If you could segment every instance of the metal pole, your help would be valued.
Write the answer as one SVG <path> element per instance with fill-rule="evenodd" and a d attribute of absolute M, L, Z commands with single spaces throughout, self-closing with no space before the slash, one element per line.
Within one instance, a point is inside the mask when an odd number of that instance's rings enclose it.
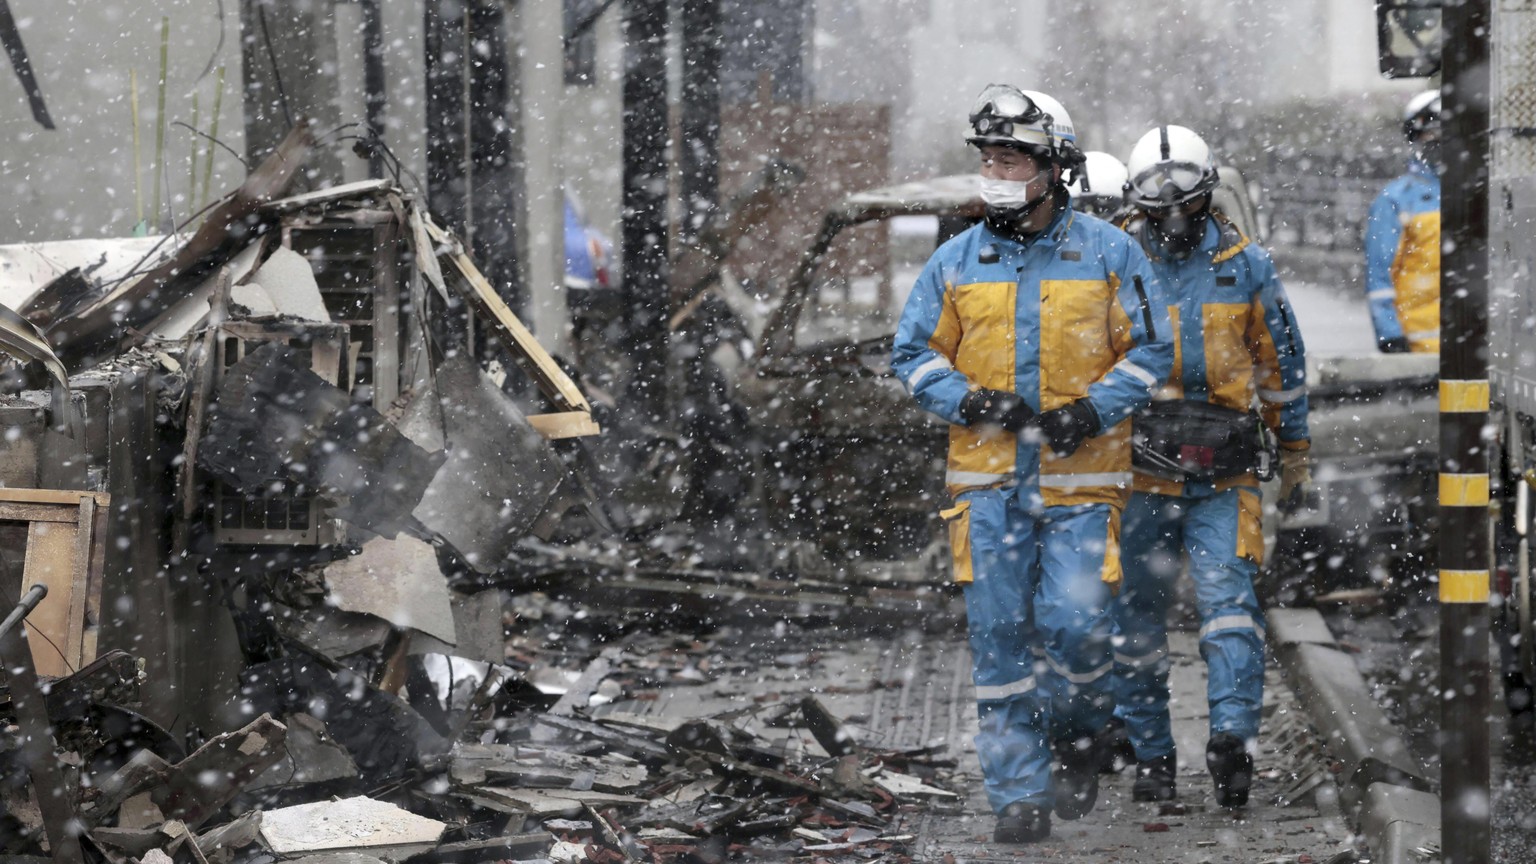
<path fill-rule="evenodd" d="M 646 419 L 658 423 L 665 413 L 669 292 L 668 281 L 668 254 L 669 228 L 667 219 L 669 126 L 666 81 L 667 0 L 625 0 L 624 20 L 625 72 L 623 87 L 623 208 L 622 249 L 626 331 L 634 371 L 628 398 L 637 412 Z"/>
<path fill-rule="evenodd" d="M 1439 589 L 1441 669 L 1442 853 L 1446 864 L 1483 864 L 1490 860 L 1489 641 L 1489 465 L 1483 436 L 1489 405 L 1487 324 L 1490 34 L 1489 0 L 1447 0 L 1443 10 L 1443 230 L 1449 234 L 1442 258 L 1440 388 L 1440 498 Z"/>

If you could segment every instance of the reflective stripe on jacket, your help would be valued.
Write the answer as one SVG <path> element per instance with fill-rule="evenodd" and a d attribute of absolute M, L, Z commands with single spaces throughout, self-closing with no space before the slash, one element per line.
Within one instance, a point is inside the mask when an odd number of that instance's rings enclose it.
<path fill-rule="evenodd" d="M 1063 207 L 1046 230 L 1026 244 L 999 235 L 979 224 L 943 244 L 928 261 L 906 303 L 894 343 L 893 368 L 921 406 L 951 423 L 947 483 L 950 492 L 1016 483 L 1039 490 L 1047 507 L 1103 502 L 1122 507 L 1131 487 L 1128 416 L 1146 403 L 1171 369 L 1173 353 L 1163 291 L 1142 250 L 1127 235 L 1102 220 Z M 968 390 L 981 387 L 1020 393 L 1035 411 L 1051 410 L 1086 396 L 1101 420 L 1101 435 L 1088 439 L 1073 456 L 1061 458 L 1016 434 L 963 426 L 957 409 Z"/>
<path fill-rule="evenodd" d="M 1439 351 L 1440 179 L 1428 165 L 1417 159 L 1410 161 L 1408 172 L 1389 183 L 1370 208 L 1365 241 L 1367 296 L 1378 340 L 1406 336 L 1413 351 L 1434 353 Z"/>
<path fill-rule="evenodd" d="M 1275 434 L 1283 449 L 1302 450 L 1310 448 L 1304 343 L 1285 292 L 1269 256 L 1218 212 L 1207 222 L 1205 238 L 1194 252 L 1182 260 L 1165 256 L 1148 235 L 1144 220 L 1134 219 L 1125 226 L 1147 252 L 1169 299 L 1169 315 L 1176 348 L 1173 369 L 1166 386 L 1153 398 L 1197 400 L 1240 411 L 1249 411 L 1257 398 L 1263 420 Z M 1137 473 L 1135 489 L 1167 495 L 1185 495 L 1184 484 Z M 1252 474 L 1217 482 L 1216 489 L 1259 485 Z"/>

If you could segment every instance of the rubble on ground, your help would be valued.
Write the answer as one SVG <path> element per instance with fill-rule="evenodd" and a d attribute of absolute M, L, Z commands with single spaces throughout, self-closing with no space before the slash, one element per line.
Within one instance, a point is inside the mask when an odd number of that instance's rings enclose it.
<path fill-rule="evenodd" d="M 954 797 L 937 751 L 883 748 L 808 693 L 765 694 L 682 716 L 645 711 L 666 688 L 691 688 L 749 670 L 718 662 L 709 642 L 653 635 L 661 612 L 706 631 L 737 619 L 870 621 L 955 614 L 952 593 L 886 579 L 794 580 L 794 560 L 706 549 L 675 555 L 688 540 L 664 533 L 557 546 L 546 541 L 574 522 L 609 528 L 582 455 L 568 444 L 601 428 L 582 388 L 515 317 L 455 239 L 396 183 L 376 180 L 288 196 L 314 139 L 303 125 L 186 237 L 126 241 L 29 258 L 29 278 L 56 262 L 77 262 L 42 284 L 0 285 L 0 347 L 26 362 L 4 373 L 0 404 L 0 598 L 46 587 L 26 625 L 0 635 L 8 674 L 0 677 L 0 856 L 10 861 L 214 864 L 284 860 L 349 864 L 389 861 L 709 862 L 754 857 L 905 861 L 909 808 Z M 603 639 L 575 646 L 558 638 L 562 621 L 598 623 Z"/>

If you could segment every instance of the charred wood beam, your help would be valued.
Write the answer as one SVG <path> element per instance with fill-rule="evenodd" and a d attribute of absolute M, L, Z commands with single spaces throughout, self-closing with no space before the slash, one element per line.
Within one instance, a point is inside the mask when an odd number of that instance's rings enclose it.
<path fill-rule="evenodd" d="M 624 17 L 625 71 L 623 86 L 623 207 L 622 248 L 627 346 L 634 367 L 628 397 L 636 412 L 647 421 L 660 422 L 665 413 L 669 299 L 667 202 L 669 125 L 666 85 L 667 0 L 626 0 Z"/>
<path fill-rule="evenodd" d="M 329 135 L 340 126 L 339 87 L 335 71 L 339 62 L 332 0 L 241 0 L 240 13 L 244 107 L 247 164 L 259 164 L 283 142 L 290 129 L 302 119 L 309 119 L 320 136 Z M 333 147 L 317 153 L 297 187 L 303 189 L 326 184 L 314 181 L 342 179 L 341 159 Z"/>
<path fill-rule="evenodd" d="M 384 128 L 384 115 L 387 103 L 387 94 L 381 0 L 359 0 L 362 19 L 362 30 L 364 49 L 365 120 L 369 139 L 377 141 L 382 139 Z M 386 166 L 383 153 L 377 145 L 368 148 L 369 176 L 373 178 L 385 178 Z"/>
<path fill-rule="evenodd" d="M 719 194 L 720 77 L 721 59 L 721 19 L 720 0 L 682 0 L 682 103 L 680 107 L 680 125 L 681 143 L 679 155 L 684 222 L 679 233 L 685 239 L 696 237 L 718 206 Z"/>
<path fill-rule="evenodd" d="M 0 0 L 0 42 L 4 47 L 13 68 L 26 94 L 33 118 L 44 128 L 51 130 L 55 128 L 35 76 L 17 25 L 7 0 Z"/>
<path fill-rule="evenodd" d="M 426 0 L 424 11 L 427 135 L 427 185 L 430 210 L 469 243 L 474 259 L 501 297 L 519 314 L 524 310 L 524 291 L 518 266 L 517 241 L 520 188 L 520 158 L 507 120 L 511 71 L 508 59 L 502 4 L 446 0 Z"/>

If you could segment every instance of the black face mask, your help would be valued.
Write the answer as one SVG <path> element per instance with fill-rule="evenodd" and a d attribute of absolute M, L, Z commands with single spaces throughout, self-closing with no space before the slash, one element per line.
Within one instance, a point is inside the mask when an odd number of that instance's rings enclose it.
<path fill-rule="evenodd" d="M 1194 214 L 1186 215 L 1175 211 L 1164 217 L 1155 218 L 1148 214 L 1147 222 L 1155 240 L 1174 257 L 1185 257 L 1196 249 L 1204 238 L 1209 217 L 1209 200 L 1206 205 Z"/>
<path fill-rule="evenodd" d="M 1414 146 L 1414 152 L 1416 157 L 1428 165 L 1437 172 L 1441 170 L 1442 162 L 1442 142 L 1438 140 L 1418 141 Z"/>

